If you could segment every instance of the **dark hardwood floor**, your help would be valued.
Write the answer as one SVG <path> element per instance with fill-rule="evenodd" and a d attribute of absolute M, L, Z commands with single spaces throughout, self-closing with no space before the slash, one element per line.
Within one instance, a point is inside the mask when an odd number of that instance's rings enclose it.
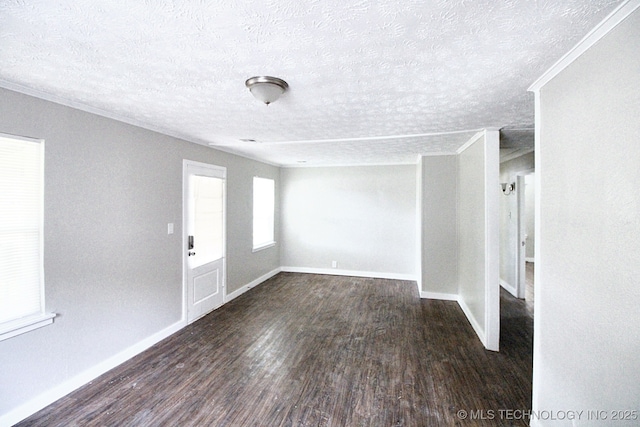
<path fill-rule="evenodd" d="M 282 273 L 20 423 L 20 426 L 423 426 L 527 425 L 526 421 L 500 415 L 500 410 L 530 410 L 532 363 L 532 319 L 524 303 L 501 291 L 502 322 L 500 353 L 486 352 L 456 302 L 419 299 L 415 282 L 362 278 Z M 467 418 L 457 415 L 466 410 Z"/>

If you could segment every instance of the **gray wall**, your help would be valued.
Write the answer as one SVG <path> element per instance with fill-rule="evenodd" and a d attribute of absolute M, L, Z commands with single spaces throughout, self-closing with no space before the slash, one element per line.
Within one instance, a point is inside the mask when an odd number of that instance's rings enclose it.
<path fill-rule="evenodd" d="M 594 45 L 540 89 L 540 131 L 536 157 L 536 172 L 539 176 L 540 234 L 537 242 L 533 410 L 638 410 L 640 406 L 640 258 L 640 114 L 640 9 L 634 13 Z M 541 425 L 571 425 L 570 421 L 541 423 Z M 602 424 L 618 424 L 610 419 Z M 619 425 L 637 425 L 636 421 Z"/>
<path fill-rule="evenodd" d="M 253 174 L 279 179 L 279 169 L 266 165 L 11 91 L 0 89 L 0 132 L 45 139 L 45 265 L 46 309 L 60 314 L 52 325 L 0 342 L 0 415 L 94 367 L 107 359 L 180 321 L 182 305 L 182 213 L 182 159 L 189 159 L 228 167 L 228 211 L 227 242 L 228 294 L 279 266 L 278 247 L 252 254 L 251 224 L 251 188 Z M 168 222 L 175 223 L 175 234 L 167 235 Z"/>
<path fill-rule="evenodd" d="M 422 298 L 452 299 L 458 302 L 480 339 L 487 349 L 498 351 L 499 345 L 499 238 L 499 172 L 498 157 L 499 135 L 497 130 L 487 130 L 474 136 L 457 154 L 438 156 L 424 156 L 419 159 L 417 175 L 418 216 L 419 220 L 418 234 L 420 238 L 418 249 L 420 272 L 418 279 Z"/>
<path fill-rule="evenodd" d="M 337 269 L 355 272 L 375 272 L 384 275 L 404 275 L 416 277 L 416 178 L 415 165 L 394 166 L 335 167 L 327 168 L 287 168 L 282 170 L 282 266 L 315 269 L 330 269 L 333 261 L 337 261 Z"/>
<path fill-rule="evenodd" d="M 517 193 L 522 190 L 517 187 L 515 193 L 507 196 L 501 193 L 500 196 L 500 279 L 514 291 L 517 280 L 517 256 L 518 242 L 517 217 L 518 213 L 517 202 Z M 518 173 L 520 172 L 534 169 L 534 153 L 532 152 L 500 164 L 500 183 L 511 183 L 516 182 Z"/>
<path fill-rule="evenodd" d="M 444 298 L 458 294 L 458 281 L 457 270 L 458 266 L 457 239 L 457 155 L 444 155 L 442 156 L 425 156 L 421 158 L 418 167 L 422 195 L 419 201 L 421 211 L 420 215 L 422 227 L 421 234 L 421 290 L 428 297 L 436 297 L 441 293 Z"/>
<path fill-rule="evenodd" d="M 0 417 L 31 399 L 71 381 L 121 353 L 181 322 L 182 294 L 182 250 L 181 245 L 182 159 L 189 159 L 227 167 L 227 294 L 284 265 L 314 269 L 330 269 L 334 259 L 339 270 L 418 277 L 418 242 L 422 236 L 427 291 L 458 294 L 475 320 L 483 325 L 483 301 L 486 272 L 484 257 L 486 222 L 484 218 L 485 171 L 482 144 L 476 143 L 459 156 L 425 158 L 420 172 L 414 165 L 329 168 L 280 169 L 36 98 L 0 89 L 0 132 L 46 139 L 45 241 L 46 309 L 60 314 L 54 324 L 0 343 Z M 276 247 L 251 253 L 252 176 L 276 178 L 276 205 L 283 209 L 276 213 Z M 425 213 L 421 236 L 416 234 L 419 208 Z M 417 204 L 417 180 L 423 180 L 422 198 Z M 168 222 L 175 224 L 175 235 L 166 235 Z M 433 268 L 441 260 L 440 270 Z"/>

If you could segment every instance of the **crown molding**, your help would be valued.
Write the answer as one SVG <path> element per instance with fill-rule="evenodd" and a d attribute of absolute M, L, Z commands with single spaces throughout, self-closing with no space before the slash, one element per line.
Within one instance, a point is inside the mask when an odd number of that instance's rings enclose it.
<path fill-rule="evenodd" d="M 584 37 L 568 52 L 563 56 L 529 87 L 528 90 L 534 92 L 538 91 L 561 72 L 622 22 L 636 10 L 640 7 L 640 0 L 628 0 L 620 5 L 595 27 Z"/>

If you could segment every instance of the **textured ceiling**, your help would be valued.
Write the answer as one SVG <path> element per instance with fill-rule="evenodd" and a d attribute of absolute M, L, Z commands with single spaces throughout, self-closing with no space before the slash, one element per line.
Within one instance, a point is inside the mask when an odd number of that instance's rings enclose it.
<path fill-rule="evenodd" d="M 512 147 L 530 143 L 533 125 L 533 96 L 525 89 L 621 2 L 617 0 L 381 0 L 377 1 L 311 0 L 173 0 L 68 0 L 0 0 L 0 86 L 26 92 L 197 142 L 280 165 L 311 165 L 415 162 L 418 154 L 454 151 L 479 129 L 487 127 L 504 128 Z M 291 89 L 277 102 L 267 107 L 253 98 L 243 83 L 254 75 L 272 75 L 287 80 Z"/>

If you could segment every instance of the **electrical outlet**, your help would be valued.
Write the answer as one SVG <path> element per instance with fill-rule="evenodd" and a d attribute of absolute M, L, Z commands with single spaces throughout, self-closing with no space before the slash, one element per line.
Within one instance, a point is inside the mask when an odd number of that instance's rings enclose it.
<path fill-rule="evenodd" d="M 335 261 L 332 261 L 332 268 L 337 268 L 337 261 L 333 260 Z"/>
<path fill-rule="evenodd" d="M 170 235 L 174 233 L 174 223 L 168 223 L 167 230 L 167 234 Z"/>

